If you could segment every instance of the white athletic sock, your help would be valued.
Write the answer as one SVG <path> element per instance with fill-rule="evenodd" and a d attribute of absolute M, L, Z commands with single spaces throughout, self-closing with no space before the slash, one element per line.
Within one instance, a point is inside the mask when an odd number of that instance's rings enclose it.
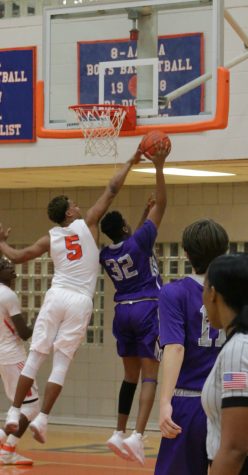
<path fill-rule="evenodd" d="M 14 416 L 15 417 L 19 418 L 21 413 L 21 412 L 20 408 L 19 408 L 12 406 L 11 406 L 8 412 L 8 416 L 10 414 Z"/>
<path fill-rule="evenodd" d="M 20 439 L 12 434 L 11 433 L 8 437 L 6 442 L 9 446 L 14 447 L 18 444 Z"/>
<path fill-rule="evenodd" d="M 48 415 L 42 412 L 40 412 L 35 419 L 39 422 L 42 423 L 46 424 L 48 421 Z"/>

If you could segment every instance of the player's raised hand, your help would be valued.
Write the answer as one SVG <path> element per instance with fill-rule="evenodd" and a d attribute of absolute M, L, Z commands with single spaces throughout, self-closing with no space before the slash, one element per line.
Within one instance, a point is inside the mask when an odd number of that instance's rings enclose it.
<path fill-rule="evenodd" d="M 6 241 L 10 233 L 11 229 L 12 228 L 7 228 L 7 230 L 4 230 L 3 225 L 2 227 L 2 223 L 0 223 L 0 241 Z"/>
<path fill-rule="evenodd" d="M 155 166 L 163 164 L 170 153 L 171 149 L 171 142 L 169 141 L 167 142 L 159 142 L 154 145 L 155 150 L 155 154 L 151 157 L 151 161 L 153 162 Z"/>

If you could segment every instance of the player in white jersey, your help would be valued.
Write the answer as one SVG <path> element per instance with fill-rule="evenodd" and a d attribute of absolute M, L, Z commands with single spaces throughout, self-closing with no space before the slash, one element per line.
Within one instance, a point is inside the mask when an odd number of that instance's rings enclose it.
<path fill-rule="evenodd" d="M 209 460 L 212 461 L 209 475 L 248 475 L 248 469 L 248 334 L 248 254 L 240 253 L 218 257 L 210 264 L 205 281 L 203 299 L 211 325 L 216 328 L 224 328 L 227 334 L 227 339 L 204 385 L 202 395 L 202 403 L 208 418 L 207 450 Z"/>
<path fill-rule="evenodd" d="M 35 324 L 30 350 L 26 363 L 19 379 L 14 402 L 8 413 L 5 428 L 11 433 L 17 430 L 19 422 L 20 408 L 24 398 L 32 383 L 42 363 L 53 348 L 54 353 L 52 370 L 46 386 L 41 411 L 30 425 L 35 439 L 42 443 L 45 442 L 48 418 L 50 412 L 63 387 L 65 377 L 71 361 L 85 334 L 93 309 L 92 299 L 94 294 L 99 264 L 99 252 L 97 247 L 98 237 L 98 224 L 120 189 L 132 165 L 138 162 L 141 154 L 137 151 L 130 160 L 117 171 L 100 197 L 92 207 L 87 211 L 85 220 L 82 219 L 80 209 L 74 202 L 64 195 L 56 197 L 48 204 L 48 215 L 51 220 L 59 225 L 51 229 L 48 235 L 41 238 L 32 245 L 20 250 L 15 249 L 8 245 L 6 241 L 10 230 L 5 231 L 0 225 L 0 250 L 13 262 L 18 263 L 33 259 L 49 251 L 54 263 L 54 276 L 51 287 L 47 292 Z"/>
<path fill-rule="evenodd" d="M 0 258 L 0 374 L 5 390 L 6 396 L 13 402 L 16 388 L 18 380 L 26 359 L 26 352 L 24 347 L 23 340 L 27 340 L 32 334 L 32 329 L 26 325 L 25 321 L 21 315 L 21 310 L 20 303 L 16 294 L 10 287 L 16 277 L 14 265 L 4 258 Z M 0 465 L 32 465 L 32 460 L 22 456 L 15 451 L 20 438 L 26 430 L 30 421 L 39 413 L 39 399 L 36 385 L 34 384 L 25 398 L 21 410 L 20 423 L 19 430 L 13 435 L 7 435 L 3 429 L 0 429 Z"/>

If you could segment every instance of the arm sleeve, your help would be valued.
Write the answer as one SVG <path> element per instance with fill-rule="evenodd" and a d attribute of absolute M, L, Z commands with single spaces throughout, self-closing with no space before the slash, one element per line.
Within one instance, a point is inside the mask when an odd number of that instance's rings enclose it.
<path fill-rule="evenodd" d="M 237 340 L 230 345 L 226 345 L 223 349 L 224 350 L 222 355 L 221 362 L 222 408 L 231 407 L 237 407 L 248 406 L 248 343 Z"/>
<path fill-rule="evenodd" d="M 160 343 L 162 347 L 168 344 L 180 344 L 184 346 L 185 338 L 185 325 L 183 308 L 182 293 L 180 293 L 178 285 L 174 285 L 177 283 L 169 283 L 164 286 L 161 291 L 159 299 L 159 314 L 160 336 Z"/>
<path fill-rule="evenodd" d="M 149 255 L 154 245 L 157 235 L 157 229 L 153 222 L 149 220 L 146 220 L 142 226 L 138 229 L 137 229 L 133 235 L 133 237 L 139 246 L 140 247 L 146 252 L 147 252 Z"/>

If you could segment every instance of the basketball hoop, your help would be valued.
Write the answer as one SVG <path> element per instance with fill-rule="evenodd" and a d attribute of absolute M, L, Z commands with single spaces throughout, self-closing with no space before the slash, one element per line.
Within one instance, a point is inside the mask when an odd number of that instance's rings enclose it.
<path fill-rule="evenodd" d="M 82 130 L 83 136 L 85 140 L 85 155 L 98 155 L 102 157 L 107 155 L 117 157 L 117 139 L 124 122 L 125 117 L 130 114 L 129 107 L 116 104 L 112 105 L 106 104 L 81 104 L 77 105 L 69 106 L 69 109 L 75 112 L 79 124 Z"/>

